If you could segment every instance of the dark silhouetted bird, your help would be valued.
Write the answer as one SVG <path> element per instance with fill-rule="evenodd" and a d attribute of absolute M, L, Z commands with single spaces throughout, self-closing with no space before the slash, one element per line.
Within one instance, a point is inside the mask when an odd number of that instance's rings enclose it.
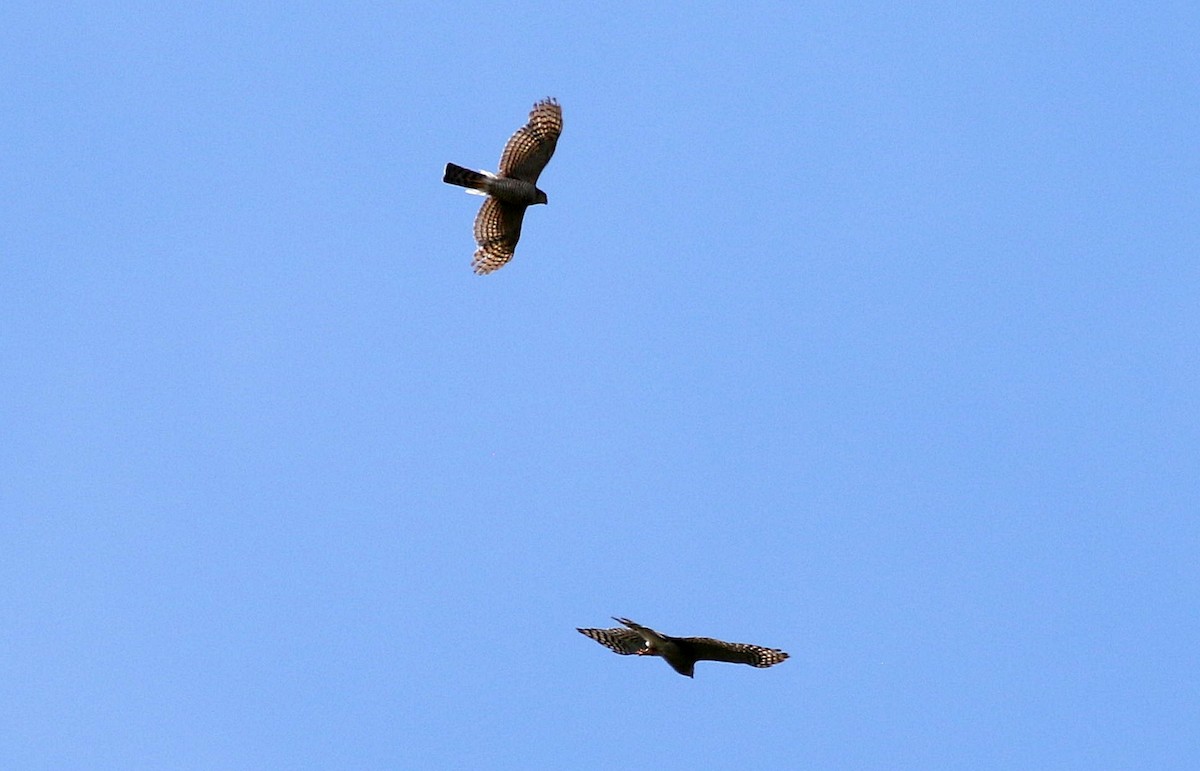
<path fill-rule="evenodd" d="M 663 634 L 627 619 L 613 617 L 627 628 L 606 629 L 578 628 L 579 632 L 619 654 L 626 655 L 648 655 L 661 657 L 681 675 L 693 677 L 695 662 L 700 661 L 717 661 L 746 664 L 764 669 L 788 659 L 788 654 L 781 650 L 742 643 L 731 643 L 704 637 L 674 637 Z"/>

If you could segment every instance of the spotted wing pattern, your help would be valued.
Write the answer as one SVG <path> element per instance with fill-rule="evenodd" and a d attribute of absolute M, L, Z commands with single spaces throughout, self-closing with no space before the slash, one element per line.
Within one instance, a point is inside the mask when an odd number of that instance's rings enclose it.
<path fill-rule="evenodd" d="M 479 275 L 487 274 L 501 267 L 512 259 L 520 234 L 526 206 L 506 203 L 489 196 L 481 206 L 474 223 L 474 234 L 478 247 L 473 256 L 472 265 L 474 272 Z"/>
<path fill-rule="evenodd" d="M 563 127 L 562 109 L 554 99 L 546 99 L 536 103 L 531 111 L 528 123 L 516 131 L 508 141 L 502 155 L 499 166 L 499 175 L 535 183 L 552 156 Z"/>
<path fill-rule="evenodd" d="M 743 643 L 731 643 L 704 637 L 691 637 L 687 638 L 678 638 L 677 642 L 687 649 L 698 660 L 704 660 L 746 664 L 760 668 L 765 668 L 779 663 L 788 658 L 788 654 L 781 650 Z"/>
<path fill-rule="evenodd" d="M 645 650 L 645 641 L 640 634 L 630 629 L 620 628 L 605 629 L 587 628 L 577 628 L 579 632 L 621 655 L 628 655 L 637 653 L 641 650 Z"/>

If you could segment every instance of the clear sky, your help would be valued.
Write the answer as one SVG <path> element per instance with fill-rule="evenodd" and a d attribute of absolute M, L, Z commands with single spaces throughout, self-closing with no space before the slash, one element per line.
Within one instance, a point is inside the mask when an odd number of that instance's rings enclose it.
<path fill-rule="evenodd" d="M 204 3 L 17 3 L 0 9 L 0 692 L 0 767 L 15 769 L 289 768 L 1196 769 L 1200 763 L 1200 15 L 1194 3 L 712 3 L 647 10 L 644 3 Z M 541 183 L 551 203 L 530 210 L 515 260 L 491 276 L 470 273 L 476 199 L 440 182 L 445 161 L 494 170 L 504 142 L 544 96 L 561 100 L 566 129 Z M 616 656 L 575 632 L 616 614 L 663 630 L 782 647 L 793 658 L 769 670 L 702 662 L 690 681 L 659 661 Z"/>

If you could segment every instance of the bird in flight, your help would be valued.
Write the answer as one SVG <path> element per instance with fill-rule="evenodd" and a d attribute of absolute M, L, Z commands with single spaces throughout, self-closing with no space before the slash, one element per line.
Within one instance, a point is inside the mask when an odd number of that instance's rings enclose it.
<path fill-rule="evenodd" d="M 466 188 L 468 192 L 487 196 L 475 219 L 474 233 L 478 248 L 474 254 L 472 265 L 475 273 L 481 275 L 489 273 L 501 267 L 511 259 L 520 236 L 523 217 L 528 206 L 548 203 L 546 193 L 536 187 L 537 180 L 553 154 L 563 126 L 561 106 L 553 99 L 546 99 L 536 103 L 531 110 L 528 123 L 517 130 L 507 142 L 500 161 L 498 172 L 474 171 L 449 162 L 445 167 L 444 182 Z"/>
<path fill-rule="evenodd" d="M 576 628 L 579 632 L 621 655 L 646 655 L 662 657 L 678 674 L 693 677 L 696 661 L 717 661 L 746 664 L 760 668 L 766 668 L 784 661 L 789 655 L 781 650 L 742 643 L 731 643 L 704 637 L 674 637 L 663 634 L 628 619 L 613 617 L 626 628 L 619 627 L 610 629 Z"/>

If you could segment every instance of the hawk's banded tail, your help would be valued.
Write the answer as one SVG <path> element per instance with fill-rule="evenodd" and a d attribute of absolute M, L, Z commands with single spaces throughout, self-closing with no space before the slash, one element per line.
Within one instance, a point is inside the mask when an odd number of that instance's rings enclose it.
<path fill-rule="evenodd" d="M 443 180 L 446 183 L 467 188 L 469 192 L 479 191 L 485 193 L 488 188 L 488 180 L 491 175 L 462 167 L 452 163 L 447 163 Z"/>

